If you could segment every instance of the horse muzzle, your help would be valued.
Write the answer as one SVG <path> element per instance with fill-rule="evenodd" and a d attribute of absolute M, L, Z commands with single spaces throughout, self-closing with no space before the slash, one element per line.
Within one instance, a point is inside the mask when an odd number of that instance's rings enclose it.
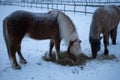
<path fill-rule="evenodd" d="M 94 60 L 97 56 L 97 52 L 93 51 L 92 52 L 92 57 Z"/>

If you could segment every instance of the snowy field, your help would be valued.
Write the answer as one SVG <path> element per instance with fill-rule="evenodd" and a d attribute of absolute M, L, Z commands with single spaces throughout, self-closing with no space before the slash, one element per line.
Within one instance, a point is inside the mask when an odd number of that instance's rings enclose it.
<path fill-rule="evenodd" d="M 110 55 L 113 54 L 118 58 L 114 60 L 100 60 L 96 59 L 86 63 L 85 66 L 84 64 L 82 69 L 81 66 L 64 66 L 56 64 L 52 62 L 47 62 L 42 59 L 42 57 L 49 49 L 49 40 L 42 40 L 38 41 L 28 38 L 24 38 L 22 42 L 22 51 L 23 55 L 27 61 L 28 63 L 25 65 L 20 64 L 20 66 L 23 68 L 20 70 L 15 70 L 11 68 L 11 66 L 6 49 L 5 43 L 3 39 L 2 28 L 2 22 L 5 17 L 12 12 L 16 10 L 25 10 L 33 12 L 48 12 L 48 10 L 42 10 L 38 8 L 30 8 L 7 6 L 2 6 L 0 5 L 0 47 L 0 80 L 120 80 L 120 26 L 119 24 L 117 39 L 117 45 L 112 45 L 110 40 L 110 44 L 109 49 Z M 73 13 L 65 12 L 72 20 L 76 26 L 79 37 L 82 41 L 81 45 L 82 49 L 82 52 L 89 56 L 91 56 L 90 44 L 89 43 L 88 38 L 89 32 L 89 28 L 91 21 L 91 19 L 92 15 L 86 14 L 88 15 L 77 13 Z M 65 51 L 67 48 L 64 43 L 63 41 L 61 44 L 61 51 Z M 103 48 L 103 42 L 101 45 L 101 49 L 98 54 L 103 54 L 104 49 Z"/>

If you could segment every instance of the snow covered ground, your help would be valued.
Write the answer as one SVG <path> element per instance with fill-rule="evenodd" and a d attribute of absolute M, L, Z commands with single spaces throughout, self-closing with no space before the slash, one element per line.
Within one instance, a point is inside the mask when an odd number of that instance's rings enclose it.
<path fill-rule="evenodd" d="M 101 60 L 101 61 L 96 59 L 86 63 L 83 67 L 82 69 L 81 66 L 64 66 L 56 64 L 52 62 L 47 62 L 42 59 L 43 54 L 49 50 L 49 40 L 41 40 L 37 41 L 29 38 L 24 38 L 24 40 L 22 42 L 22 51 L 23 55 L 27 61 L 28 63 L 25 65 L 20 64 L 22 68 L 21 70 L 13 70 L 11 67 L 10 60 L 9 62 L 8 56 L 3 38 L 2 29 L 2 21 L 7 15 L 16 10 L 25 10 L 35 12 L 46 12 L 49 10 L 42 10 L 38 8 L 27 8 L 21 7 L 5 6 L 1 6 L 0 4 L 0 33 L 1 31 L 0 36 L 0 80 L 120 80 L 120 26 L 119 24 L 117 40 L 117 45 L 112 45 L 110 40 L 110 44 L 109 49 L 110 55 L 113 54 L 117 57 L 117 60 Z M 86 15 L 78 13 L 73 13 L 65 12 L 72 20 L 76 26 L 78 33 L 79 36 L 82 41 L 81 45 L 82 47 L 82 52 L 89 56 L 91 56 L 90 46 L 89 43 L 88 38 L 89 30 L 89 26 L 91 22 L 91 19 L 92 15 Z M 65 51 L 66 49 L 64 42 L 62 42 L 61 47 L 61 51 Z M 99 55 L 103 53 L 103 44 L 101 44 L 102 49 L 99 51 Z"/>

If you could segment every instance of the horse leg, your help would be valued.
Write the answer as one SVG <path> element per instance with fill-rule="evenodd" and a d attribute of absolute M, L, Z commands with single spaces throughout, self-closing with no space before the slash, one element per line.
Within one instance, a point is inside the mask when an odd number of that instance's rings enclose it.
<path fill-rule="evenodd" d="M 6 26 L 4 26 L 3 30 L 3 34 L 6 45 L 8 53 L 9 58 L 13 68 L 16 69 L 20 69 L 21 68 L 18 64 L 16 58 L 16 44 L 15 46 L 16 41 L 14 41 L 10 40 L 10 36 L 8 34 Z"/>
<path fill-rule="evenodd" d="M 109 35 L 107 34 L 108 35 L 104 35 L 104 55 L 108 55 L 109 53 L 108 48 L 107 48 L 109 44 Z"/>
<path fill-rule="evenodd" d="M 47 56 L 48 58 L 52 58 L 52 50 L 54 46 L 54 40 L 51 39 L 50 41 L 49 48 L 49 54 Z"/>
<path fill-rule="evenodd" d="M 12 65 L 12 68 L 16 69 L 20 69 L 21 68 L 18 64 L 16 58 L 16 49 L 15 45 L 8 40 L 7 39 L 6 37 L 5 39 L 6 45 L 8 53 L 9 58 Z"/>
<path fill-rule="evenodd" d="M 111 30 L 111 34 L 112 44 L 115 45 L 116 43 L 117 30 L 117 27 L 115 27 L 115 28 Z"/>
<path fill-rule="evenodd" d="M 61 59 L 60 54 L 60 44 L 61 40 L 59 39 L 55 39 L 54 42 L 55 42 L 56 54 L 57 52 L 56 56 L 56 60 L 60 60 Z"/>
<path fill-rule="evenodd" d="M 21 51 L 21 47 L 20 44 L 17 48 L 17 51 L 20 59 L 20 63 L 24 64 L 28 63 L 27 62 L 22 55 Z"/>
<path fill-rule="evenodd" d="M 16 43 L 16 41 L 12 41 L 10 47 L 10 51 L 9 55 L 11 63 L 12 63 L 12 67 L 15 69 L 20 69 L 21 68 L 17 62 L 16 57 L 17 47 L 15 43 Z"/>

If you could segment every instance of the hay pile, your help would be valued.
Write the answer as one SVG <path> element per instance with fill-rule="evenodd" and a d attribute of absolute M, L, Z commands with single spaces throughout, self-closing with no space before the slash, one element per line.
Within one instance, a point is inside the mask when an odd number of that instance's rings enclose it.
<path fill-rule="evenodd" d="M 79 56 L 79 59 L 76 64 L 72 64 L 72 62 L 69 58 L 67 51 L 63 52 L 60 52 L 60 54 L 61 60 L 57 61 L 56 62 L 55 56 L 56 53 L 54 51 L 52 54 L 52 58 L 47 58 L 47 53 L 45 53 L 45 55 L 43 57 L 44 60 L 47 61 L 55 62 L 55 63 L 60 64 L 65 66 L 66 65 L 72 66 L 77 65 L 84 65 L 86 62 L 87 61 L 91 60 L 91 57 L 89 57 L 83 53 L 82 52 Z"/>
<path fill-rule="evenodd" d="M 113 54 L 106 56 L 103 54 L 102 55 L 98 54 L 97 56 L 97 60 L 101 60 L 99 61 L 106 60 L 113 60 L 118 58 Z"/>
<path fill-rule="evenodd" d="M 68 52 L 64 51 L 66 52 L 60 52 L 60 55 L 61 59 L 62 60 L 56 61 L 55 54 L 57 53 L 53 52 L 52 53 L 52 58 L 47 58 L 47 56 L 48 52 L 47 51 L 43 57 L 42 56 L 43 60 L 48 61 L 55 62 L 53 63 L 59 64 L 64 66 L 66 65 L 73 66 L 78 65 L 82 66 L 80 65 L 85 65 L 86 63 L 87 62 L 93 60 L 91 57 L 90 55 L 90 57 L 86 55 L 83 53 L 82 52 L 79 56 L 79 59 L 76 64 L 72 64 L 72 61 L 69 59 Z M 106 56 L 103 54 L 98 54 L 96 59 L 93 59 L 98 61 L 109 60 L 113 60 L 118 58 L 113 54 L 109 55 L 110 56 Z"/>

